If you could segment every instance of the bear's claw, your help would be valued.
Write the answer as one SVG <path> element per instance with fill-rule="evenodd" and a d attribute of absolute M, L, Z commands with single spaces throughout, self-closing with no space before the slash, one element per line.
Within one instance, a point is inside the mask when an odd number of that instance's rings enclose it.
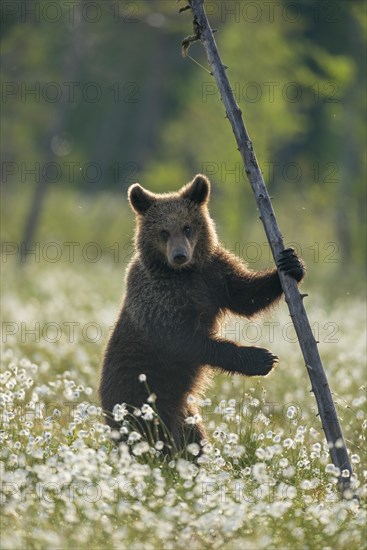
<path fill-rule="evenodd" d="M 277 265 L 278 269 L 282 271 L 293 278 L 298 282 L 302 280 L 304 276 L 306 271 L 305 266 L 302 260 L 298 256 L 293 248 L 288 248 L 283 250 L 280 254 L 278 258 Z"/>
<path fill-rule="evenodd" d="M 275 367 L 278 362 L 278 357 L 268 350 L 263 348 L 251 347 L 243 347 L 241 350 L 241 360 L 243 371 L 242 369 L 243 374 L 250 376 L 265 376 Z"/>

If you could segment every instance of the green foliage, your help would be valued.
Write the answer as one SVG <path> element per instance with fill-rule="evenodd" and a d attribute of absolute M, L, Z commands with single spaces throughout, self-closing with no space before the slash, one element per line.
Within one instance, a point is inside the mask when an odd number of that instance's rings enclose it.
<path fill-rule="evenodd" d="M 35 242 L 28 248 L 39 252 L 29 258 L 29 264 L 38 263 L 38 256 L 42 262 L 52 263 L 52 257 L 56 257 L 55 266 L 66 263 L 87 265 L 92 262 L 92 258 L 96 256 L 98 262 L 108 260 L 120 265 L 122 269 L 131 256 L 133 247 L 133 225 L 134 217 L 129 207 L 125 196 L 115 191 L 99 193 L 98 202 L 93 195 L 65 188 L 56 187 L 50 191 L 38 231 L 38 236 Z M 25 250 L 19 242 L 19 224 L 13 224 L 14 219 L 23 220 L 27 213 L 27 205 L 30 200 L 31 189 L 25 189 L 17 186 L 7 192 L 6 201 L 2 201 L 2 209 L 1 214 L 3 225 L 3 253 L 7 246 L 15 246 L 18 251 L 18 258 L 21 264 L 25 262 Z M 53 242 L 56 246 L 51 250 Z"/>
<path fill-rule="evenodd" d="M 5 204 L 4 238 L 20 241 L 38 178 L 26 170 L 56 162 L 61 176 L 47 186 L 47 198 L 34 239 L 82 240 L 99 239 L 103 248 L 118 240 L 120 223 L 124 233 L 131 232 L 131 221 L 123 205 L 127 186 L 137 180 L 156 191 L 175 190 L 201 170 L 213 179 L 213 209 L 223 239 L 230 243 L 263 242 L 263 234 L 258 226 L 254 199 L 245 177 L 233 136 L 201 46 L 194 43 L 189 52 L 193 59 L 180 57 L 180 43 L 191 27 L 190 11 L 178 15 L 175 3 L 142 1 L 130 4 L 101 2 L 99 18 L 92 24 L 79 5 L 70 21 L 69 5 L 61 4 L 61 20 L 55 25 L 45 15 L 22 17 L 20 9 L 3 20 L 2 81 L 17 91 L 3 96 L 2 131 L 3 160 L 16 168 L 13 176 L 3 172 L 3 197 Z M 357 280 L 366 260 L 364 241 L 360 229 L 365 219 L 364 91 L 365 87 L 365 6 L 360 1 L 338 2 L 325 6 L 309 0 L 292 5 L 283 2 L 276 5 L 272 17 L 266 4 L 259 4 L 258 17 L 242 3 L 211 2 L 208 8 L 213 26 L 219 29 L 216 38 L 236 96 L 258 156 L 286 240 L 298 242 L 302 250 L 313 246 L 316 238 L 320 248 L 336 243 L 340 260 L 334 276 Z M 85 169 L 91 163 L 101 170 L 97 178 Z M 83 198 L 82 212 L 71 206 Z M 97 101 L 90 100 L 97 88 L 102 93 Z M 62 96 L 53 102 L 55 86 Z M 11 211 L 21 213 L 15 224 Z M 66 83 L 75 82 L 73 95 Z M 125 217 L 112 222 L 117 212 Z M 39 4 L 35 2 L 28 2 L 29 9 Z M 26 91 L 39 88 L 35 95 Z"/>

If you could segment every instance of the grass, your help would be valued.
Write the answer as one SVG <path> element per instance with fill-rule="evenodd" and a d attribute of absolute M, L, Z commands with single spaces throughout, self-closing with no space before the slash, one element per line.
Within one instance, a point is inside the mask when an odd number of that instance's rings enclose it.
<path fill-rule="evenodd" d="M 352 498 L 341 500 L 336 483 L 338 473 L 332 466 L 309 382 L 284 304 L 271 316 L 253 324 L 231 319 L 222 326 L 222 335 L 253 344 L 267 346 L 281 358 L 277 370 L 265 379 L 217 376 L 202 405 L 201 413 L 210 436 L 202 459 L 195 463 L 192 458 L 193 447 L 171 462 L 162 460 L 159 451 L 131 438 L 132 454 L 125 447 L 118 453 L 102 420 L 96 393 L 102 351 L 117 313 L 122 284 L 121 266 L 104 257 L 100 262 L 84 264 L 32 262 L 22 269 L 9 258 L 3 265 L 3 317 L 1 470 L 2 548 L 52 548 L 183 549 L 320 549 L 363 548 L 365 544 L 366 472 L 365 461 L 366 403 L 365 380 L 365 304 L 349 296 L 329 304 L 314 294 L 307 305 L 320 345 L 320 349 L 354 467 L 353 490 L 360 495 L 360 505 Z"/>

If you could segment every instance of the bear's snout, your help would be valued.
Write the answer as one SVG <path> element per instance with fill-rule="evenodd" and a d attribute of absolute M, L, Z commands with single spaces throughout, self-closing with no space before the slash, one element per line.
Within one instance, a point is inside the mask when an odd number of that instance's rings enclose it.
<path fill-rule="evenodd" d="M 186 265 L 191 261 L 192 257 L 192 252 L 190 244 L 187 239 L 182 237 L 181 235 L 177 236 L 173 235 L 169 240 L 167 244 L 167 259 L 170 266 L 177 269 L 182 267 Z"/>
<path fill-rule="evenodd" d="M 189 248 L 181 245 L 181 246 L 172 247 L 168 252 L 168 261 L 170 265 L 174 268 L 183 267 L 191 261 L 192 255 Z"/>
<path fill-rule="evenodd" d="M 188 258 L 186 251 L 183 249 L 176 249 L 173 253 L 173 260 L 175 264 L 181 265 L 187 262 Z"/>

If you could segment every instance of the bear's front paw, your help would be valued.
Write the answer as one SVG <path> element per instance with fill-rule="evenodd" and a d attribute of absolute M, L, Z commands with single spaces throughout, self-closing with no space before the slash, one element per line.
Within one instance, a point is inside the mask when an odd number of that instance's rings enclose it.
<path fill-rule="evenodd" d="M 300 259 L 296 253 L 293 248 L 288 248 L 283 250 L 280 254 L 278 258 L 277 265 L 278 269 L 282 271 L 293 278 L 299 283 L 303 278 L 305 276 L 306 270 L 304 262 Z"/>
<path fill-rule="evenodd" d="M 275 367 L 278 361 L 278 357 L 268 350 L 263 348 L 251 347 L 242 347 L 240 352 L 241 356 L 242 370 L 243 374 L 250 376 L 265 376 Z"/>

